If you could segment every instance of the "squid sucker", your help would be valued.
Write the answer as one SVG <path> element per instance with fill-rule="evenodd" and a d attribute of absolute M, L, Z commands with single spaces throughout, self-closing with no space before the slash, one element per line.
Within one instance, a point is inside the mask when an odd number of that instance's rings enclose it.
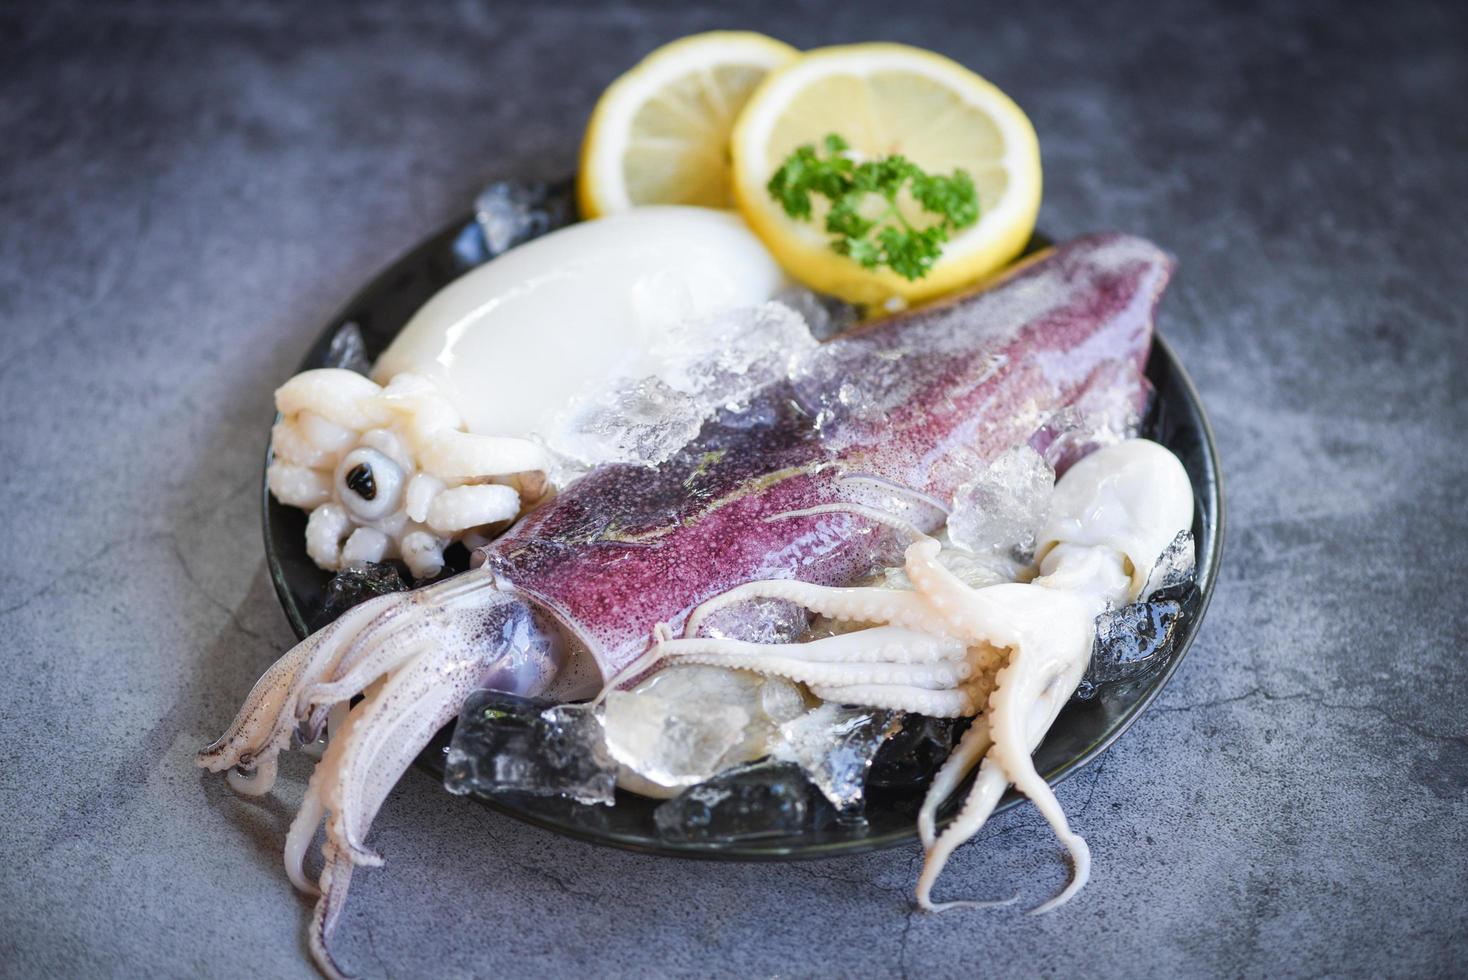
<path fill-rule="evenodd" d="M 1039 539 L 1037 581 L 971 589 L 936 562 L 938 532 L 961 484 L 1000 455 L 1027 444 L 1050 454 L 1062 470 L 1090 447 L 1054 444 L 1059 425 L 1095 404 L 1143 404 L 1155 308 L 1172 272 L 1172 258 L 1147 240 L 1115 233 L 1081 237 L 1033 257 L 984 289 L 867 325 L 798 357 L 789 375 L 709 420 L 694 440 L 659 466 L 607 465 L 593 470 L 475 553 L 473 569 L 414 591 L 370 599 L 296 646 L 262 676 L 226 733 L 198 756 L 245 794 L 270 790 L 280 750 L 331 734 L 285 842 L 286 873 L 301 890 L 319 895 L 309 934 L 312 956 L 327 976 L 343 975 L 327 948 L 355 867 L 383 862 L 364 842 L 371 823 L 396 780 L 476 688 L 576 699 L 635 678 L 664 658 L 782 671 L 825 700 L 977 719 L 935 780 L 919 822 L 929 860 L 917 892 L 922 907 L 947 853 L 976 831 L 1010 783 L 1034 801 L 1071 851 L 1076 873 L 1061 902 L 1085 881 L 1086 852 L 1028 758 L 1086 669 L 1098 612 L 1140 595 L 1156 557 L 1192 519 L 1192 497 L 1180 463 L 1156 445 L 1133 439 L 1081 459 L 1056 484 L 1057 511 Z M 761 644 L 761 600 L 774 598 L 829 617 L 877 625 L 807 643 Z M 977 765 L 974 791 L 949 833 L 935 834 L 935 809 Z M 850 588 L 880 569 L 905 562 L 912 589 Z M 302 863 L 324 820 L 323 867 L 313 883 Z M 877 646 L 910 653 L 878 659 Z"/>

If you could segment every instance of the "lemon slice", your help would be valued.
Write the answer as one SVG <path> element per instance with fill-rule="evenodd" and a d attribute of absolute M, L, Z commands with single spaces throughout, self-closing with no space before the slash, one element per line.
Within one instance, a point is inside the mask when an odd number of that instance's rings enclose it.
<path fill-rule="evenodd" d="M 1033 234 L 1042 185 L 1038 141 L 1029 118 L 1007 95 L 978 75 L 942 56 L 905 45 L 874 43 L 816 49 L 769 75 L 750 97 L 734 129 L 732 144 L 735 198 L 746 219 L 787 271 L 814 289 L 864 304 L 915 302 L 944 293 L 995 272 L 1019 254 Z M 900 153 L 933 175 L 948 175 L 961 168 L 972 177 L 979 197 L 979 221 L 954 233 L 931 269 L 920 279 L 910 281 L 885 268 L 869 269 L 833 251 L 824 224 L 828 203 L 817 195 L 811 220 L 791 219 L 767 190 L 767 183 L 786 158 L 801 145 L 820 145 L 830 132 L 843 137 L 860 160 Z M 915 201 L 900 202 L 905 216 L 919 224 L 933 222 Z"/>
<path fill-rule="evenodd" d="M 770 71 L 794 59 L 799 53 L 787 44 L 757 33 L 716 31 L 686 37 L 659 48 L 617 80 L 600 96 L 584 137 L 578 181 L 578 201 L 583 217 L 590 218 L 651 204 L 683 204 L 722 208 L 734 207 L 730 181 L 729 138 L 735 120 L 750 94 Z"/>

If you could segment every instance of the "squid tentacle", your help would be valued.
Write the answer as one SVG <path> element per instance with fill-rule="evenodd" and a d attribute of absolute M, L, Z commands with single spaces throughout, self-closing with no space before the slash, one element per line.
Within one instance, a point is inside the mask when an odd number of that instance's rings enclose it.
<path fill-rule="evenodd" d="M 880 622 L 933 634 L 932 608 L 916 593 L 876 587 L 836 587 L 813 585 L 796 580 L 768 580 L 748 583 L 701 604 L 689 615 L 684 631 L 685 636 L 694 636 L 707 617 L 732 605 L 758 599 L 778 599 L 793 602 L 811 611 L 834 619 L 852 622 Z"/>
<path fill-rule="evenodd" d="M 684 662 L 738 669 L 753 669 L 803 683 L 829 687 L 847 687 L 866 685 L 882 687 L 900 684 L 924 690 L 949 690 L 958 682 L 957 672 L 952 666 L 921 664 L 892 665 L 865 662 L 848 664 L 820 662 L 768 652 L 748 653 L 726 653 L 691 651 L 669 651 L 668 655 Z M 676 643 L 693 641 L 671 641 Z"/>
<path fill-rule="evenodd" d="M 405 595 L 393 594 L 378 597 L 355 607 L 331 624 L 298 645 L 266 671 L 253 688 L 230 726 L 222 736 L 198 753 L 197 762 L 201 766 L 215 772 L 232 769 L 270 766 L 273 773 L 274 756 L 289 745 L 295 721 L 295 706 L 304 687 L 316 678 L 329 672 L 343 651 L 344 646 L 380 614 L 407 601 Z M 257 779 L 250 789 L 263 794 L 271 788 L 268 782 Z"/>
<path fill-rule="evenodd" d="M 980 908 L 1004 906 L 1016 902 L 1017 895 L 1005 900 L 987 901 L 961 900 L 935 904 L 931 899 L 931 890 L 953 851 L 974 836 L 984 826 L 1009 784 L 1009 780 L 993 758 L 987 756 L 982 759 L 973 787 L 954 822 L 934 841 L 925 841 L 926 856 L 916 889 L 917 906 L 924 911 L 939 912 L 955 908 Z M 928 833 L 932 833 L 931 818 Z"/>
<path fill-rule="evenodd" d="M 437 731 L 455 717 L 464 698 L 475 688 L 482 670 L 462 668 L 460 654 L 430 650 L 389 677 L 375 696 L 353 709 L 361 715 L 340 743 L 339 759 L 324 758 L 330 778 L 328 799 L 333 812 L 328 821 L 328 834 L 345 846 L 354 863 L 381 864 L 381 858 L 363 846 L 364 835 L 389 791 Z"/>
<path fill-rule="evenodd" d="M 353 863 L 329 840 L 323 846 L 324 865 L 321 875 L 320 895 L 314 909 L 308 935 L 309 951 L 317 967 L 328 980 L 350 980 L 351 975 L 342 970 L 330 953 L 329 941 L 341 916 L 354 867 Z"/>
<path fill-rule="evenodd" d="M 992 760 L 1010 782 L 1031 801 L 1051 827 L 1057 838 L 1068 850 L 1074 867 L 1071 880 L 1060 894 L 1032 910 L 1033 914 L 1042 914 L 1068 901 L 1089 880 L 1090 852 L 1085 839 L 1071 830 L 1063 808 L 1049 785 L 1035 768 L 1032 753 L 1071 691 L 1054 697 L 1061 680 L 1060 672 L 1051 673 L 1041 691 L 1033 667 L 1023 662 L 1023 654 L 1017 653 L 1013 661 L 1001 673 L 990 701 L 989 719 L 995 743 L 985 760 Z M 1037 703 L 1050 708 L 1044 717 L 1037 717 L 1034 710 Z M 1053 706 L 1043 704 L 1048 694 L 1053 700 Z"/>
<path fill-rule="evenodd" d="M 810 685 L 812 693 L 823 700 L 840 704 L 858 704 L 882 709 L 904 711 L 934 717 L 961 717 L 973 715 L 982 704 L 983 684 L 963 685 L 953 689 L 936 690 L 901 684 L 858 684 L 829 686 L 816 684 Z"/>
<path fill-rule="evenodd" d="M 726 656 L 769 656 L 776 651 L 785 658 L 813 664 L 884 664 L 888 665 L 954 663 L 964 659 L 967 650 L 961 642 L 896 626 L 882 626 L 798 643 L 768 644 L 717 637 L 700 637 L 663 640 L 662 645 L 666 656 L 689 656 L 695 654 Z"/>
<path fill-rule="evenodd" d="M 980 716 L 974 720 L 931 781 L 919 812 L 918 827 L 921 841 L 925 849 L 931 850 L 935 839 L 936 811 L 974 767 L 979 764 L 993 743 L 987 717 Z"/>
<path fill-rule="evenodd" d="M 302 726 L 308 733 L 318 734 L 330 710 L 352 698 L 374 680 L 398 669 L 427 650 L 427 640 L 416 643 L 394 644 L 385 640 L 373 646 L 371 653 L 360 665 L 337 680 L 319 683 L 306 688 L 301 695 L 301 709 L 309 712 L 309 718 Z"/>
<path fill-rule="evenodd" d="M 346 897 L 353 866 L 379 866 L 383 857 L 364 844 L 365 835 L 392 788 L 437 731 L 455 717 L 467 693 L 485 684 L 500 658 L 498 653 L 486 649 L 482 656 L 467 656 L 463 643 L 444 641 L 427 646 L 401 666 L 373 683 L 363 700 L 349 711 L 346 721 L 334 735 L 312 777 L 306 799 L 287 838 L 287 872 L 298 887 L 309 886 L 300 864 L 324 819 L 323 869 L 316 890 L 320 894 L 311 932 L 311 952 L 322 972 L 331 977 L 344 975 L 329 953 L 329 942 Z"/>
<path fill-rule="evenodd" d="M 200 764 L 215 769 L 238 763 L 265 748 L 276 751 L 287 742 L 298 713 L 311 711 L 314 697 L 323 717 L 339 714 L 358 688 L 365 687 L 364 698 L 344 713 L 310 779 L 305 798 L 287 834 L 284 859 L 288 878 L 301 890 L 320 894 L 309 937 L 313 959 L 329 978 L 344 975 L 327 950 L 355 865 L 379 866 L 383 859 L 362 842 L 391 788 L 437 731 L 454 717 L 470 692 L 483 685 L 530 695 L 541 692 L 560 667 L 567 650 L 554 634 L 534 625 L 540 613 L 519 596 L 498 590 L 489 571 L 474 572 L 412 595 L 385 595 L 349 610 L 337 623 L 303 642 L 260 687 L 230 731 L 200 757 Z M 304 870 L 305 857 L 324 822 L 323 867 L 315 886 Z"/>
<path fill-rule="evenodd" d="M 935 539 L 928 539 L 911 545 L 905 554 L 905 569 L 917 592 L 937 615 L 950 633 L 964 637 L 968 642 L 994 641 L 993 626 L 1007 619 L 1000 609 L 998 616 L 985 615 L 991 605 L 982 591 L 971 588 L 938 560 L 941 547 Z"/>
<path fill-rule="evenodd" d="M 361 630 L 340 656 L 330 673 L 303 688 L 297 700 L 296 712 L 304 740 L 318 738 L 328 711 L 335 705 L 361 692 L 374 680 L 394 670 L 422 651 L 423 639 L 415 641 L 406 636 L 410 633 L 423 633 L 434 624 L 413 613 L 423 613 L 441 618 L 476 598 L 489 585 L 481 576 L 460 576 L 406 595 L 408 601 L 386 610 Z"/>

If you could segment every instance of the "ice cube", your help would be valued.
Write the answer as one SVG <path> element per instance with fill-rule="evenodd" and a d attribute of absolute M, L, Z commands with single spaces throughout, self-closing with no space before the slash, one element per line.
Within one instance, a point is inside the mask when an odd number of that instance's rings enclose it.
<path fill-rule="evenodd" d="M 382 595 L 407 590 L 410 585 L 397 563 L 372 563 L 368 562 L 350 567 L 335 574 L 326 587 L 322 607 L 311 623 L 313 631 L 328 625 L 349 609 L 372 598 Z"/>
<path fill-rule="evenodd" d="M 799 766 L 788 763 L 766 762 L 727 771 L 659 805 L 654 812 L 654 821 L 660 835 L 667 839 L 685 841 L 732 841 L 793 834 L 806 829 L 811 813 L 809 783 Z"/>
<path fill-rule="evenodd" d="M 1191 531 L 1186 530 L 1179 533 L 1159 557 L 1150 574 L 1141 596 L 1146 598 L 1164 590 L 1172 589 L 1193 581 L 1195 572 L 1195 547 Z"/>
<path fill-rule="evenodd" d="M 608 751 L 615 761 L 653 782 L 665 787 L 690 786 L 706 779 L 728 766 L 762 754 L 766 733 L 759 730 L 752 706 L 758 711 L 758 683 L 745 684 L 740 674 L 718 668 L 683 667 L 667 669 L 635 691 L 613 691 L 606 697 L 602 719 Z"/>
<path fill-rule="evenodd" d="M 475 200 L 475 218 L 462 228 L 452 244 L 453 258 L 460 271 L 470 269 L 498 256 L 508 249 L 571 223 L 575 219 L 571 181 L 554 183 L 526 180 L 507 180 L 492 183 Z"/>
<path fill-rule="evenodd" d="M 569 192 L 564 187 L 541 181 L 507 180 L 491 183 L 475 200 L 475 220 L 482 231 L 490 259 L 513 247 L 568 224 L 574 219 Z"/>
<path fill-rule="evenodd" d="M 367 352 L 365 341 L 358 324 L 353 321 L 347 321 L 339 326 L 332 336 L 323 366 L 348 370 L 364 375 L 370 375 L 372 362 Z"/>
<path fill-rule="evenodd" d="M 927 784 L 947 758 L 959 737 L 968 726 L 968 719 L 938 718 L 906 713 L 901 718 L 901 729 L 883 742 L 877 752 L 867 779 L 867 785 L 874 788 L 913 789 Z"/>
<path fill-rule="evenodd" d="M 1099 684 L 1140 679 L 1157 669 L 1173 655 L 1181 625 L 1194 607 L 1198 590 L 1189 581 L 1157 593 L 1151 599 L 1119 607 L 1101 614 L 1096 621 L 1096 635 L 1090 664 L 1076 693 L 1083 699 L 1093 697 Z"/>
<path fill-rule="evenodd" d="M 1077 399 L 1048 420 L 1041 428 L 1033 442 L 1057 473 L 1062 473 L 1073 463 L 1094 450 L 1135 437 L 1140 430 L 1142 418 L 1152 387 L 1132 360 L 1114 363 L 1092 379 Z"/>
<path fill-rule="evenodd" d="M 656 465 L 667 460 L 697 435 L 706 420 L 722 409 L 737 408 L 760 387 L 789 375 L 795 357 L 816 345 L 800 315 L 779 303 L 769 303 L 670 324 L 665 335 L 649 350 L 636 376 L 615 380 L 603 391 L 592 393 L 568 410 L 564 421 L 553 425 L 546 441 L 552 450 L 586 466 L 617 462 Z"/>
<path fill-rule="evenodd" d="M 1019 446 L 1004 453 L 956 491 L 953 509 L 947 523 L 948 534 L 953 543 L 981 557 L 997 557 L 1025 565 L 1032 561 L 1035 537 L 1046 517 L 1055 481 L 1054 471 L 1041 455 L 1028 446 Z"/>
<path fill-rule="evenodd" d="M 617 462 L 656 465 L 671 457 L 697 434 L 702 424 L 703 413 L 695 401 L 658 378 L 647 377 L 624 383 L 578 407 L 570 423 L 562 427 L 549 442 L 551 449 L 589 465 Z"/>
<path fill-rule="evenodd" d="M 806 712 L 806 701 L 798 686 L 780 677 L 764 677 L 754 672 L 702 665 L 675 665 L 664 668 L 631 690 L 609 693 L 602 718 L 609 750 L 615 761 L 646 779 L 665 787 L 690 786 L 723 770 L 764 757 L 779 734 L 778 725 Z"/>
<path fill-rule="evenodd" d="M 709 317 L 691 319 L 675 326 L 652 350 L 653 359 L 660 365 L 658 376 L 676 390 L 688 394 L 706 418 L 719 408 L 736 406 L 765 384 L 788 376 L 798 354 L 818 346 L 801 314 L 776 301 L 753 307 L 740 307 Z"/>
<path fill-rule="evenodd" d="M 812 427 L 824 435 L 826 448 L 833 453 L 839 453 L 886 422 L 892 412 L 902 407 L 915 392 L 902 384 L 902 361 L 915 353 L 907 348 L 886 348 L 871 358 L 857 357 L 857 348 L 833 344 L 824 344 L 796 355 L 790 374 L 793 403 L 810 418 Z"/>
<path fill-rule="evenodd" d="M 851 415 L 839 399 L 840 386 L 859 369 L 838 345 L 824 345 L 796 356 L 791 372 L 793 401 L 801 411 L 811 419 L 812 426 L 818 433 Z"/>
<path fill-rule="evenodd" d="M 877 751 L 885 739 L 900 729 L 900 713 L 826 703 L 780 725 L 780 738 L 771 754 L 776 760 L 793 762 L 800 766 L 810 780 L 838 811 L 852 812 L 863 804 L 867 775 Z"/>
<path fill-rule="evenodd" d="M 799 686 L 789 680 L 773 675 L 765 678 L 760 690 L 760 707 L 766 718 L 776 726 L 795 719 L 806 712 L 808 706 Z"/>
<path fill-rule="evenodd" d="M 602 729 L 590 705 L 555 705 L 492 691 L 473 692 L 460 713 L 446 759 L 444 786 L 454 794 L 515 792 L 544 796 L 566 796 L 582 803 L 613 803 L 616 769 L 605 748 Z"/>

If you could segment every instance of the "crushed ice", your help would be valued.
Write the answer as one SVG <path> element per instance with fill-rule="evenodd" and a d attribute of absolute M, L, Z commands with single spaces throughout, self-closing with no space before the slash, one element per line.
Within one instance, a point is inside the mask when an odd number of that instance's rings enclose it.
<path fill-rule="evenodd" d="M 926 785 L 947 759 L 960 736 L 969 725 L 969 719 L 934 717 L 908 713 L 901 716 L 901 728 L 882 743 L 875 757 L 867 777 L 867 786 L 876 789 L 913 789 Z"/>
<path fill-rule="evenodd" d="M 1057 473 L 1062 473 L 1072 464 L 1092 451 L 1136 437 L 1140 433 L 1143 411 L 1153 386 L 1135 364 L 1127 361 L 1112 366 L 1107 377 L 1095 379 L 1077 399 L 1047 420 L 1040 428 L 1035 441 L 1047 461 Z"/>
<path fill-rule="evenodd" d="M 835 298 L 821 294 L 801 286 L 791 286 L 775 297 L 777 301 L 787 306 L 804 318 L 813 337 L 819 341 L 824 341 L 853 327 L 860 318 L 860 308 Z"/>
<path fill-rule="evenodd" d="M 588 396 L 569 409 L 564 420 L 546 440 L 551 449 L 586 466 L 614 462 L 656 465 L 671 457 L 697 434 L 705 420 L 721 409 L 738 407 L 763 385 L 789 375 L 797 355 L 818 345 L 801 315 L 782 303 L 772 302 L 760 306 L 739 308 L 716 315 L 677 322 L 650 351 L 652 373 L 620 380 L 604 391 Z"/>
<path fill-rule="evenodd" d="M 454 793 L 562 795 L 587 803 L 611 803 L 619 769 L 670 789 L 716 787 L 726 773 L 762 759 L 787 764 L 840 814 L 860 814 L 869 770 L 884 742 L 902 729 L 901 713 L 828 704 L 810 708 L 799 687 L 786 679 L 699 665 L 679 665 L 662 671 L 632 690 L 610 692 L 600 708 L 585 704 L 553 705 L 494 692 L 476 692 L 462 712 L 448 752 L 444 784 Z M 684 802 L 664 813 L 701 813 L 725 798 L 713 790 L 680 798 Z M 752 778 L 732 784 L 741 798 L 786 794 L 780 786 L 760 788 Z"/>
<path fill-rule="evenodd" d="M 1047 516 L 1056 475 L 1045 458 L 1025 444 L 1005 452 L 956 491 L 953 508 L 946 525 L 951 542 L 981 558 L 1015 562 L 1022 567 L 1032 560 L 1036 537 Z"/>
<path fill-rule="evenodd" d="M 884 741 L 901 728 L 900 713 L 825 703 L 780 726 L 780 740 L 774 745 L 773 759 L 795 763 L 838 811 L 850 811 L 862 805 L 867 776 L 877 752 Z"/>
<path fill-rule="evenodd" d="M 321 606 L 312 621 L 312 631 L 319 630 L 335 620 L 352 607 L 378 596 L 410 589 L 410 578 L 405 573 L 405 566 L 392 562 L 376 563 L 366 562 L 343 569 L 335 574 L 326 587 Z"/>
<path fill-rule="evenodd" d="M 570 224 L 576 217 L 573 205 L 573 189 L 569 180 L 552 183 L 543 181 L 511 179 L 490 183 L 474 201 L 474 218 L 462 228 L 452 243 L 453 260 L 461 271 L 481 265 L 513 247 Z"/>

